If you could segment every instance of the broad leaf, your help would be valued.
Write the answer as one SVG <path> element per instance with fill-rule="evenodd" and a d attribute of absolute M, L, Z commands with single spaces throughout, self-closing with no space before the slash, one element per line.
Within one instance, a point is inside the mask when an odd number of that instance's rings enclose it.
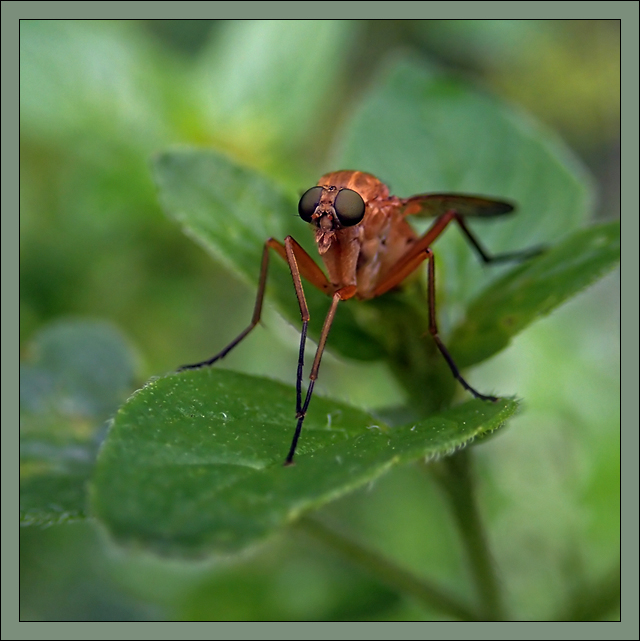
<path fill-rule="evenodd" d="M 516 213 L 502 219 L 472 221 L 470 225 L 490 252 L 514 251 L 540 244 L 551 244 L 575 228 L 589 216 L 593 196 L 587 176 L 578 161 L 554 135 L 503 103 L 472 88 L 468 83 L 426 65 L 403 61 L 393 65 L 362 103 L 340 138 L 341 147 L 333 166 L 326 169 L 350 168 L 368 171 L 387 183 L 394 194 L 403 197 L 426 192 L 456 192 L 491 196 L 516 202 Z M 500 268 L 482 268 L 458 229 L 448 231 L 435 244 L 434 250 L 443 267 L 439 272 L 439 280 L 447 294 L 448 318 L 463 312 L 463 305 L 477 295 L 483 283 L 501 276 Z"/>
<path fill-rule="evenodd" d="M 93 510 L 117 539 L 184 556 L 236 550 L 259 541 L 301 513 L 373 479 L 394 464 L 448 453 L 499 426 L 518 407 L 512 400 L 491 404 L 476 400 L 416 422 L 388 427 L 362 411 L 318 397 L 313 399 L 292 469 L 281 466 L 294 430 L 295 391 L 285 385 L 213 369 L 186 372 L 153 381 L 121 408 L 99 460 L 93 491 Z M 553 137 L 506 108 L 449 77 L 403 62 L 372 90 L 343 134 L 340 160 L 325 170 L 360 169 L 377 174 L 400 197 L 429 191 L 474 193 L 514 200 L 521 206 L 518 215 L 504 219 L 471 225 L 489 252 L 512 251 L 544 243 L 550 245 L 579 224 L 589 211 L 590 191 L 573 159 Z M 513 334 L 588 283 L 616 260 L 612 235 L 593 233 L 589 252 L 582 243 L 570 241 L 527 263 L 509 268 L 481 268 L 458 232 L 449 232 L 437 243 L 438 279 L 446 284 L 443 299 L 448 318 L 462 318 L 453 340 L 462 365 L 473 364 L 502 348 Z M 184 150 L 161 154 L 154 167 L 164 208 L 199 242 L 255 288 L 265 239 L 292 235 L 315 257 L 310 232 L 296 215 L 296 198 L 270 180 L 212 151 Z M 430 381 L 431 374 L 452 385 L 450 372 L 431 367 L 434 349 L 424 347 L 429 313 L 418 286 L 405 296 L 391 295 L 370 305 L 352 300 L 340 306 L 327 346 L 361 359 L 387 357 L 414 401 L 431 388 L 448 399 L 451 394 Z M 289 320 L 299 325 L 300 314 L 287 265 L 273 255 L 267 292 Z M 305 289 L 312 318 L 311 335 L 317 335 L 329 301 L 309 285 Z M 464 313 L 471 300 L 492 280 L 495 284 Z M 514 323 L 516 302 L 525 299 L 525 310 Z M 421 410 L 444 405 L 427 398 Z M 496 304 L 482 306 L 485 294 Z"/>
<path fill-rule="evenodd" d="M 394 464 L 448 454 L 472 440 L 497 428 L 517 409 L 517 402 L 503 399 L 496 404 L 472 401 L 437 416 L 391 429 L 360 410 L 319 397 L 313 399 L 302 434 L 294 466 L 282 466 L 295 426 L 295 389 L 276 382 L 214 368 L 179 373 L 151 381 L 120 409 L 99 456 L 91 493 L 93 512 L 119 541 L 152 548 L 159 552 L 190 556 L 238 550 L 258 542 L 305 511 L 314 508 L 374 479 Z"/>
<path fill-rule="evenodd" d="M 479 295 L 468 308 L 466 318 L 454 331 L 450 341 L 451 349 L 460 367 L 468 367 L 488 358 L 508 345 L 512 337 L 521 331 L 538 317 L 549 313 L 567 299 L 579 292 L 615 267 L 620 258 L 620 223 L 616 221 L 578 231 L 561 243 L 504 276 Z"/>
<path fill-rule="evenodd" d="M 510 251 L 545 243 L 550 245 L 580 223 L 590 210 L 591 192 L 577 163 L 554 137 L 511 110 L 450 77 L 413 64 L 401 63 L 393 68 L 364 101 L 340 139 L 342 148 L 337 161 L 324 169 L 350 168 L 370 171 L 389 184 L 393 193 L 403 196 L 432 191 L 477 193 L 516 201 L 518 213 L 503 219 L 470 223 L 489 252 Z M 187 232 L 230 268 L 244 277 L 256 290 L 262 249 L 267 238 L 282 240 L 290 233 L 321 263 L 308 228 L 296 215 L 296 199 L 270 180 L 212 151 L 185 150 L 165 153 L 156 160 L 156 177 L 165 210 L 182 223 Z M 505 267 L 482 268 L 457 229 L 436 240 L 435 252 L 443 267 L 438 269 L 440 315 L 451 321 L 464 316 L 465 307 L 486 284 L 504 275 Z M 377 359 L 389 356 L 358 308 L 363 304 L 353 301 L 340 307 L 327 347 L 347 356 L 362 359 Z M 300 315 L 288 270 L 279 257 L 272 257 L 268 287 L 271 297 L 289 320 L 299 327 Z M 312 317 L 311 335 L 317 338 L 329 301 L 309 285 L 305 289 Z M 415 329 L 423 334 L 427 327 Z"/>

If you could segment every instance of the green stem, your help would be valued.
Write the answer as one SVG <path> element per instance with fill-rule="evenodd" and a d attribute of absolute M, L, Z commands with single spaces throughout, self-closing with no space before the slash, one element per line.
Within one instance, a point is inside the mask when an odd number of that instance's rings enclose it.
<path fill-rule="evenodd" d="M 484 620 L 506 620 L 498 579 L 475 497 L 471 454 L 468 449 L 464 449 L 436 464 L 431 464 L 429 467 L 445 492 L 448 498 L 465 547 L 472 576 L 478 593 Z"/>
<path fill-rule="evenodd" d="M 418 578 L 371 550 L 356 542 L 351 540 L 308 517 L 303 517 L 294 524 L 297 528 L 314 537 L 340 553 L 348 560 L 359 565 L 382 582 L 395 588 L 399 591 L 412 596 L 429 608 L 433 608 L 455 619 L 468 621 L 479 620 L 477 614 L 471 609 L 432 583 Z"/>

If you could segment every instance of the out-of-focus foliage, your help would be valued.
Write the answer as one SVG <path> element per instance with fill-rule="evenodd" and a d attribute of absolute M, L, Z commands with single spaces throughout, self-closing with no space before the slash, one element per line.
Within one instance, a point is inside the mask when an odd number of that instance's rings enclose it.
<path fill-rule="evenodd" d="M 617 216 L 619 29 L 616 21 L 170 22 L 21 21 L 21 340 L 25 357 L 37 330 L 64 314 L 98 317 L 112 321 L 139 348 L 143 361 L 138 381 L 215 352 L 247 324 L 254 293 L 217 265 L 161 214 L 150 169 L 151 156 L 171 145 L 186 143 L 215 148 L 296 191 L 309 187 L 326 168 L 328 154 L 340 145 L 342 126 L 391 53 L 400 48 L 438 60 L 534 114 L 569 140 L 597 176 L 600 195 L 598 215 Z M 481 498 L 510 608 L 530 618 L 555 616 L 558 602 L 579 596 L 581 584 L 598 582 L 615 563 L 618 552 L 618 360 L 616 279 L 612 277 L 523 334 L 509 350 L 472 372 L 472 383 L 525 397 L 526 411 L 490 446 L 477 448 L 482 481 Z M 195 619 L 385 619 L 437 617 L 392 592 L 293 536 L 274 541 L 236 564 L 194 566 L 159 561 L 137 554 L 110 555 L 87 524 L 66 524 L 42 530 L 25 528 L 21 552 L 23 618 L 89 620 L 171 617 Z M 439 496 L 416 469 L 403 469 L 323 509 L 323 517 L 339 521 L 401 564 L 438 580 L 463 598 L 470 597 L 455 533 Z M 259 329 L 227 361 L 225 366 L 292 381 L 297 350 L 295 332 L 266 310 L 267 331 Z M 402 396 L 382 366 L 340 363 L 326 357 L 318 389 L 371 407 L 398 401 Z M 441 304 L 441 325 L 448 327 L 446 299 Z M 615 611 L 594 611 L 594 617 L 616 617 Z M 102 415 L 90 432 L 99 440 Z M 60 430 L 81 424 L 66 419 Z"/>
<path fill-rule="evenodd" d="M 100 429 L 130 392 L 134 379 L 134 364 L 130 348 L 116 330 L 105 323 L 63 320 L 52 324 L 37 334 L 33 341 L 26 362 L 20 367 L 20 518 L 23 525 L 48 525 L 86 517 L 86 485 L 91 477 L 98 447 L 103 433 Z"/>

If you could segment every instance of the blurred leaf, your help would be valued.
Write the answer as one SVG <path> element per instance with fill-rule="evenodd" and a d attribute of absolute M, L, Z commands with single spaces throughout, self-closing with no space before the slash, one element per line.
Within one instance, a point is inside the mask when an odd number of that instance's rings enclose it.
<path fill-rule="evenodd" d="M 116 408 L 133 386 L 134 364 L 130 349 L 118 332 L 107 323 L 66 320 L 47 326 L 34 339 L 31 347 L 32 363 L 21 365 L 20 394 L 20 518 L 23 525 L 46 525 L 85 517 L 86 484 L 92 472 L 99 441 L 98 429 Z"/>
<path fill-rule="evenodd" d="M 495 404 L 473 401 L 416 423 L 390 429 L 357 409 L 319 397 L 311 405 L 297 452 L 297 466 L 282 466 L 295 427 L 295 390 L 279 383 L 208 367 L 154 380 L 137 393 L 120 409 L 99 457 L 91 493 L 92 511 L 119 541 L 142 545 L 163 553 L 191 556 L 238 550 L 258 542 L 305 511 L 317 507 L 380 476 L 392 465 L 450 453 L 483 433 L 496 429 L 517 409 L 517 402 L 504 399 Z"/>
<path fill-rule="evenodd" d="M 341 66 L 348 46 L 353 39 L 357 23 L 340 20 L 250 20 L 246 21 L 225 21 L 202 57 L 201 65 L 194 79 L 194 89 L 212 130 L 233 141 L 234 148 L 240 147 L 251 153 L 264 153 L 272 145 L 287 148 L 309 137 L 317 122 L 336 103 L 325 100 L 328 89 L 335 91 L 341 79 Z"/>
<path fill-rule="evenodd" d="M 458 364 L 463 368 L 485 360 L 508 345 L 511 339 L 537 318 L 550 312 L 570 297 L 576 294 L 611 270 L 620 261 L 620 222 L 616 221 L 576 232 L 564 241 L 536 258 L 521 265 L 493 284 L 469 306 L 466 319 L 454 331 L 450 341 L 451 350 Z"/>
<path fill-rule="evenodd" d="M 84 520 L 53 527 L 39 528 L 20 528 L 20 620 L 25 621 L 40 621 L 44 622 L 63 621 L 125 621 L 162 620 L 166 614 L 157 606 L 150 606 L 149 600 L 136 598 L 130 589 L 124 589 L 118 580 L 114 581 L 114 568 L 118 562 L 92 523 Z"/>
<path fill-rule="evenodd" d="M 466 66 L 471 65 L 484 69 L 507 64 L 513 64 L 520 59 L 524 51 L 536 44 L 540 49 L 543 44 L 548 44 L 550 33 L 554 28 L 554 21 L 544 20 L 495 19 L 484 20 L 462 19 L 460 20 L 427 20 L 414 22 L 414 30 L 417 35 L 437 48 L 441 56 L 445 51 L 448 58 L 455 60 Z"/>
<path fill-rule="evenodd" d="M 390 186 L 392 193 L 402 197 L 425 192 L 455 192 L 485 195 L 511 200 L 517 204 L 517 214 L 507 219 L 491 221 L 473 221 L 472 226 L 489 252 L 514 251 L 561 238 L 587 217 L 591 210 L 592 192 L 586 173 L 561 141 L 528 118 L 494 99 L 471 88 L 469 84 L 425 65 L 402 61 L 391 66 L 364 101 L 340 138 L 341 147 L 334 165 L 371 172 Z M 483 282 L 500 277 L 500 269 L 481 270 L 473 253 L 458 231 L 449 231 L 436 243 L 435 254 L 443 264 L 439 279 L 445 286 L 449 306 L 475 298 Z"/>
<path fill-rule="evenodd" d="M 66 438 L 58 440 L 41 436 L 27 435 L 21 437 L 20 452 L 21 475 L 20 480 L 20 525 L 49 525 L 86 518 L 86 486 L 93 470 L 97 447 L 94 441 L 77 439 L 74 443 Z"/>
<path fill-rule="evenodd" d="M 20 394 L 21 411 L 30 414 L 57 414 L 68 417 L 103 420 L 116 410 L 119 404 L 132 387 L 135 367 L 131 349 L 120 334 L 109 323 L 80 320 L 63 320 L 48 325 L 36 335 L 30 346 L 28 363 L 21 365 Z"/>

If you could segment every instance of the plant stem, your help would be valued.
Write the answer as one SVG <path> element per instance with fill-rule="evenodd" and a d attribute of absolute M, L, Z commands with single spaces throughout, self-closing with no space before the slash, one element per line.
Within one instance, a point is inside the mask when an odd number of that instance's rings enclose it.
<path fill-rule="evenodd" d="M 338 552 L 350 561 L 359 565 L 382 582 L 395 588 L 399 591 L 412 596 L 429 608 L 436 609 L 455 619 L 468 621 L 479 620 L 477 614 L 470 608 L 432 583 L 418 578 L 375 552 L 323 525 L 317 521 L 308 517 L 303 517 L 294 524 L 297 528 L 321 541 Z"/>
<path fill-rule="evenodd" d="M 498 579 L 487 539 L 476 501 L 471 454 L 468 449 L 463 449 L 435 465 L 430 464 L 429 468 L 444 490 L 448 498 L 466 550 L 472 576 L 478 593 L 484 620 L 506 620 Z"/>

